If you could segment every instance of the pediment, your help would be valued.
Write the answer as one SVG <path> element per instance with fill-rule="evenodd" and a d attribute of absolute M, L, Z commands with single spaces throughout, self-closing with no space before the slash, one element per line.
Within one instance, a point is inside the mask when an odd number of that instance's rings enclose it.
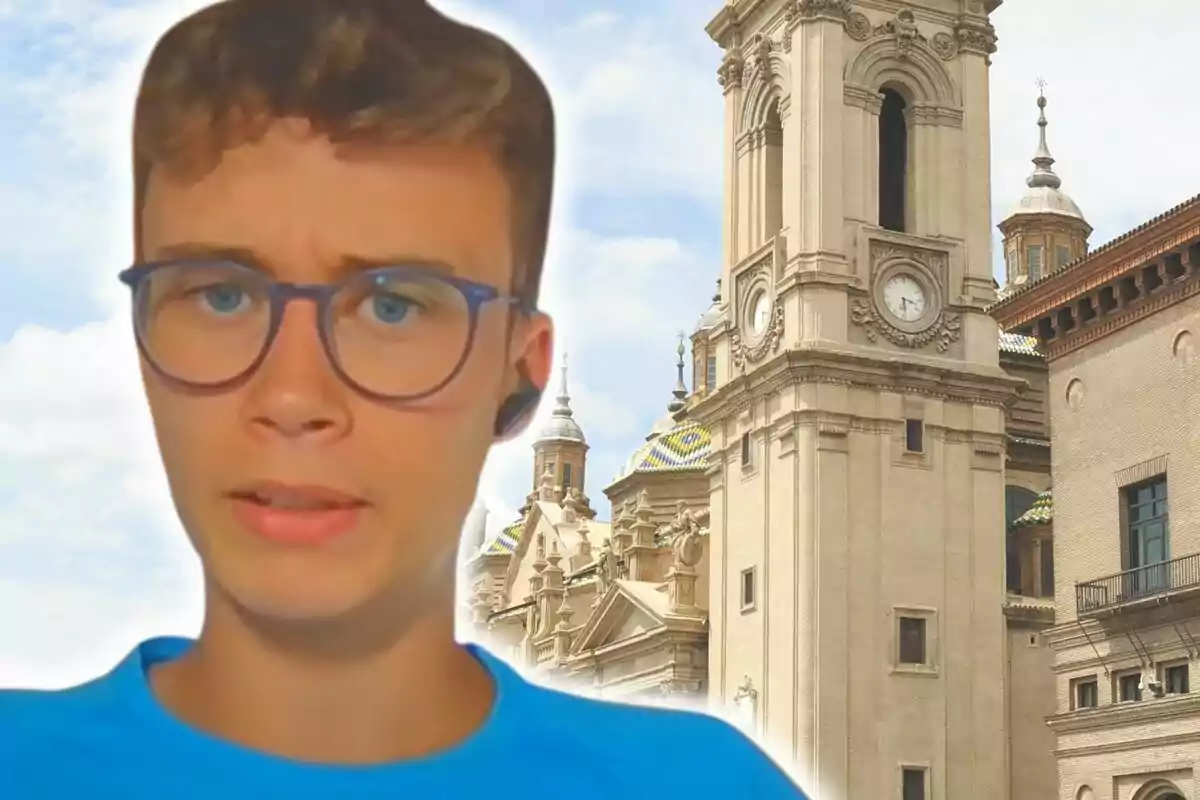
<path fill-rule="evenodd" d="M 587 622 L 577 638 L 573 649 L 576 653 L 588 650 L 593 650 L 634 638 L 644 633 L 665 627 L 666 596 L 653 584 L 629 581 L 616 581 L 609 589 Z"/>
<path fill-rule="evenodd" d="M 526 515 L 516 547 L 513 552 L 505 574 L 504 595 L 512 603 L 519 602 L 528 592 L 528 580 L 534 573 L 532 565 L 538 559 L 536 541 L 540 533 L 544 536 L 547 555 L 553 543 L 557 543 L 558 551 L 563 560 L 564 571 L 570 568 L 569 560 L 573 546 L 570 542 L 565 541 L 558 529 L 561 519 L 561 509 L 553 503 L 540 501 L 534 503 Z"/>

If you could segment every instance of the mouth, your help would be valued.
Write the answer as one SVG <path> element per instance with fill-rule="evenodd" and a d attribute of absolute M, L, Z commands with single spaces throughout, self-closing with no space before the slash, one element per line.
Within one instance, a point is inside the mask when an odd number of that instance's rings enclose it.
<path fill-rule="evenodd" d="M 231 498 L 267 508 L 289 511 L 304 512 L 345 510 L 365 507 L 368 503 L 362 498 L 326 487 L 311 485 L 291 485 L 263 482 L 227 493 Z"/>
<path fill-rule="evenodd" d="M 356 528 L 363 509 L 370 504 L 362 498 L 322 486 L 300 486 L 275 483 L 260 483 L 227 493 L 234 502 L 234 515 L 245 528 L 268 540 L 289 545 L 314 545 L 332 540 Z"/>

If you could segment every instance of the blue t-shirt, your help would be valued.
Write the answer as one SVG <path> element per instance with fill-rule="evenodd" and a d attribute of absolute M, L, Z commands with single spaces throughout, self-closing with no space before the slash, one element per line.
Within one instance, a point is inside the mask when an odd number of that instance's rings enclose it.
<path fill-rule="evenodd" d="M 146 641 L 108 675 L 64 691 L 0 691 L 0 798 L 7 800 L 185 800 L 189 798 L 249 799 L 424 800 L 568 797 L 574 800 L 662 798 L 663 792 L 688 798 L 772 798 L 803 800 L 804 796 L 768 756 L 732 726 L 704 714 L 600 702 L 529 684 L 506 664 L 476 646 L 470 650 L 492 674 L 497 696 L 486 723 L 458 745 L 427 758 L 366 767 L 311 765 L 263 754 L 209 736 L 172 717 L 154 698 L 147 677 L 149 666 L 178 657 L 191 643 L 186 639 L 162 638 Z"/>

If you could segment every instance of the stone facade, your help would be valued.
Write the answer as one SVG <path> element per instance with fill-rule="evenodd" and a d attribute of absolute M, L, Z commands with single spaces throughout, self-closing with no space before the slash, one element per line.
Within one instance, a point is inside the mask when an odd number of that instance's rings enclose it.
<path fill-rule="evenodd" d="M 1105 263 L 1150 263 L 1144 237 L 1088 253 L 1089 226 L 1053 174 L 1042 117 L 1029 190 L 1001 226 L 1005 252 L 1068 244 L 1073 258 L 1038 279 L 1018 263 L 1002 290 L 991 277 L 988 74 L 995 38 L 987 16 L 999 4 L 823 0 L 729 0 L 707 29 L 725 51 L 717 77 L 726 102 L 724 252 L 717 294 L 691 335 L 692 392 L 684 388 L 685 350 L 680 349 L 677 390 L 662 419 L 604 492 L 611 511 L 603 522 L 582 490 L 588 445 L 572 415 L 565 380 L 550 425 L 534 446 L 534 484 L 518 519 L 470 555 L 469 613 L 478 637 L 541 679 L 607 698 L 708 709 L 726 715 L 762 741 L 819 799 L 1144 800 L 1191 792 L 1190 698 L 1164 698 L 1161 713 L 1106 708 L 1114 684 L 1101 679 L 1096 712 L 1070 711 L 1076 679 L 1134 667 L 1143 641 L 1160 669 L 1200 655 L 1175 605 L 1150 609 L 1132 639 L 1107 622 L 1076 619 L 1076 585 L 1123 569 L 1113 516 L 1118 481 L 1141 481 L 1166 457 L 1171 463 L 1172 554 L 1200 550 L 1182 529 L 1192 511 L 1185 437 L 1170 434 L 1175 407 L 1194 404 L 1191 331 L 1181 337 L 1190 299 L 1078 353 L 1048 334 L 1083 307 L 1007 322 L 1046 286 L 1061 287 Z M 1177 268 L 1197 263 L 1187 248 L 1161 261 L 1166 295 L 1143 270 L 1133 275 L 1158 300 L 1120 302 L 1131 315 L 1184 291 Z M 1161 743 L 1151 760 L 1130 744 L 1139 735 Z M 1045 353 L 1072 367 L 1049 374 Z M 1110 353 L 1128 335 L 1119 364 Z"/>
<path fill-rule="evenodd" d="M 1004 327 L 1029 334 L 1039 332 L 1049 360 L 1049 404 L 1054 435 L 1053 463 L 1056 626 L 1046 633 L 1054 654 L 1056 712 L 1051 718 L 1059 762 L 1058 796 L 1067 800 L 1156 800 L 1196 796 L 1195 774 L 1200 765 L 1200 705 L 1188 682 L 1200 665 L 1200 453 L 1190 432 L 1199 411 L 1200 371 L 1193 344 L 1200 318 L 1200 198 L 1194 198 L 1090 255 L 1082 262 L 1010 296 L 994 310 Z"/>

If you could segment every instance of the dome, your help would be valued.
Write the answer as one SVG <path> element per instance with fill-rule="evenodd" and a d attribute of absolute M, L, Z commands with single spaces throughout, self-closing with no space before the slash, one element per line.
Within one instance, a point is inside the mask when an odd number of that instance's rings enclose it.
<path fill-rule="evenodd" d="M 552 440 L 565 440 L 586 443 L 586 439 L 580 426 L 569 414 L 569 408 L 567 416 L 560 416 L 557 407 L 549 423 L 541 429 L 538 437 L 539 441 Z"/>
<path fill-rule="evenodd" d="M 570 398 L 567 388 L 567 372 L 566 357 L 564 356 L 560 389 L 551 418 L 538 434 L 538 441 L 568 441 L 586 444 L 586 439 L 581 428 L 573 417 L 573 412 L 570 405 Z"/>
<path fill-rule="evenodd" d="M 1039 115 L 1037 124 L 1039 128 L 1039 142 L 1032 161 L 1035 168 L 1026 180 L 1027 190 L 1005 218 L 1006 220 L 1019 215 L 1032 215 L 1053 214 L 1081 221 L 1086 225 L 1086 220 L 1078 206 L 1061 188 L 1061 178 L 1052 170 L 1055 160 L 1049 151 L 1046 139 L 1047 121 L 1045 115 L 1046 99 L 1043 93 L 1038 99 Z"/>
<path fill-rule="evenodd" d="M 658 435 L 654 435 L 631 456 L 624 466 L 618 478 L 622 478 L 634 473 L 706 470 L 711 452 L 711 438 L 708 430 L 696 422 L 684 421 Z"/>
<path fill-rule="evenodd" d="M 712 305 L 700 315 L 695 328 L 694 333 L 700 333 L 711 329 L 721 322 L 724 316 L 721 306 L 721 282 L 718 278 L 716 293 L 712 299 Z"/>
<path fill-rule="evenodd" d="M 1056 214 L 1084 221 L 1085 218 L 1078 206 L 1066 193 L 1055 187 L 1043 185 L 1030 187 L 1015 206 L 1010 210 L 1008 217 L 1026 214 Z"/>

